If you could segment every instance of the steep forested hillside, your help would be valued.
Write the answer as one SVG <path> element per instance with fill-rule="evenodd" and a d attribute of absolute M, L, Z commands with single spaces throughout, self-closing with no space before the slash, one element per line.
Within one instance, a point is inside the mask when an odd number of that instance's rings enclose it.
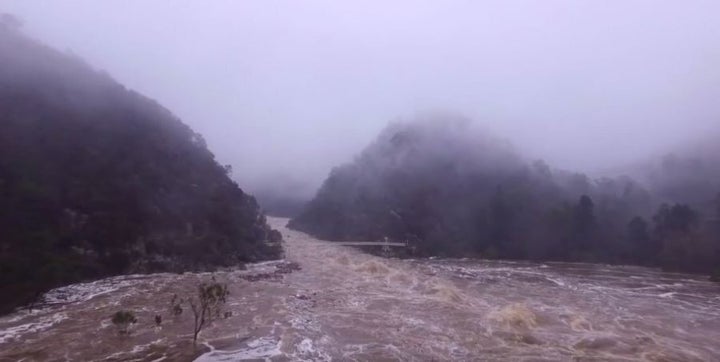
<path fill-rule="evenodd" d="M 488 136 L 467 120 L 443 117 L 425 117 L 417 120 L 392 124 L 353 162 L 333 170 L 315 197 L 300 215 L 290 222 L 290 226 L 326 239 L 344 240 L 348 239 L 375 240 L 385 236 L 413 242 L 423 255 L 470 256 L 531 259 L 589 261 L 648 264 L 683 270 L 708 271 L 720 262 L 720 241 L 718 230 L 711 221 L 716 211 L 696 210 L 689 200 L 677 199 L 678 204 L 661 204 L 672 199 L 670 194 L 655 195 L 646 187 L 626 177 L 593 180 L 582 174 L 555 170 L 541 161 L 528 162 L 505 143 Z M 717 180 L 709 176 L 700 176 L 706 186 L 696 199 L 711 203 L 719 190 Z M 677 188 L 698 191 L 695 183 L 678 184 Z"/>
<path fill-rule="evenodd" d="M 200 136 L 157 103 L 118 84 L 107 75 L 93 70 L 80 60 L 44 46 L 19 33 L 11 23 L 0 24 L 0 206 L 0 313 L 26 301 L 47 288 L 82 279 L 129 272 L 176 271 L 235 265 L 242 262 L 277 258 L 281 252 L 278 233 L 268 227 L 254 198 L 246 194 L 228 177 L 227 170 L 216 162 Z"/>

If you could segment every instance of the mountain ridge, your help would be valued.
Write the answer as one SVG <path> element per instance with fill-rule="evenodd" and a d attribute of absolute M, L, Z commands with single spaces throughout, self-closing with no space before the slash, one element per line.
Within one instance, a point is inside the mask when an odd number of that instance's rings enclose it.
<path fill-rule="evenodd" d="M 4 232 L 0 244 L 0 281 L 6 287 L 0 299 L 0 313 L 27 302 L 47 289 L 72 282 L 119 274 L 161 271 L 211 270 L 217 267 L 236 266 L 248 262 L 281 257 L 280 235 L 269 227 L 254 198 L 241 190 L 229 176 L 229 169 L 218 164 L 201 136 L 156 102 L 122 86 L 105 73 L 96 71 L 80 59 L 56 51 L 31 39 L 12 27 L 1 25 L 0 30 L 0 121 L 4 128 L 0 136 L 0 227 Z"/>

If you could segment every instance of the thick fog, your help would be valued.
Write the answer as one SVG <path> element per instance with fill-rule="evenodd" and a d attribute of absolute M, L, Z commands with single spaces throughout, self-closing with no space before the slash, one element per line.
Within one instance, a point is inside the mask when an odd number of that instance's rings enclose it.
<path fill-rule="evenodd" d="M 355 2 L 323 1 L 53 1 L 1 0 L 0 12 L 12 13 L 23 21 L 25 32 L 57 48 L 77 54 L 122 83 L 162 103 L 203 136 L 221 163 L 232 164 L 235 178 L 251 192 L 277 182 L 287 191 L 311 194 L 332 167 L 352 159 L 391 120 L 430 110 L 448 110 L 472 117 L 534 159 L 541 158 L 558 167 L 593 172 L 617 168 L 705 136 L 720 123 L 720 2 L 714 1 L 372 1 Z"/>

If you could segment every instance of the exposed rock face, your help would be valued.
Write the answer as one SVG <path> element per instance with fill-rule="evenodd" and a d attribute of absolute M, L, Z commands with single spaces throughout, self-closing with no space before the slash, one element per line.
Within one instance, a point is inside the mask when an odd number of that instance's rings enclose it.
<path fill-rule="evenodd" d="M 202 137 L 153 100 L 125 88 L 103 73 L 94 70 L 82 61 L 44 46 L 18 32 L 15 27 L 0 22 L 0 244 L 0 312 L 5 312 L 49 288 L 78 280 L 125 273 L 206 269 L 280 257 L 282 251 L 277 233 L 272 232 L 253 197 L 243 192 L 208 150 Z"/>

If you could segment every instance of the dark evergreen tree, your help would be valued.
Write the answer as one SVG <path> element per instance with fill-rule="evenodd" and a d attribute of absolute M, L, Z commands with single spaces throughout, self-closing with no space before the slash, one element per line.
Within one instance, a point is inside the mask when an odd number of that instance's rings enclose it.
<path fill-rule="evenodd" d="M 638 216 L 633 218 L 628 224 L 627 231 L 627 241 L 632 246 L 628 249 L 632 252 L 628 257 L 639 263 L 648 263 L 655 259 L 660 249 L 657 243 L 651 237 L 648 225 L 644 218 Z"/>
<path fill-rule="evenodd" d="M 591 198 L 587 195 L 582 195 L 574 209 L 573 218 L 573 233 L 572 237 L 574 242 L 574 247 L 582 251 L 587 251 L 593 247 L 596 228 L 596 222 L 594 210 L 594 204 Z"/>

